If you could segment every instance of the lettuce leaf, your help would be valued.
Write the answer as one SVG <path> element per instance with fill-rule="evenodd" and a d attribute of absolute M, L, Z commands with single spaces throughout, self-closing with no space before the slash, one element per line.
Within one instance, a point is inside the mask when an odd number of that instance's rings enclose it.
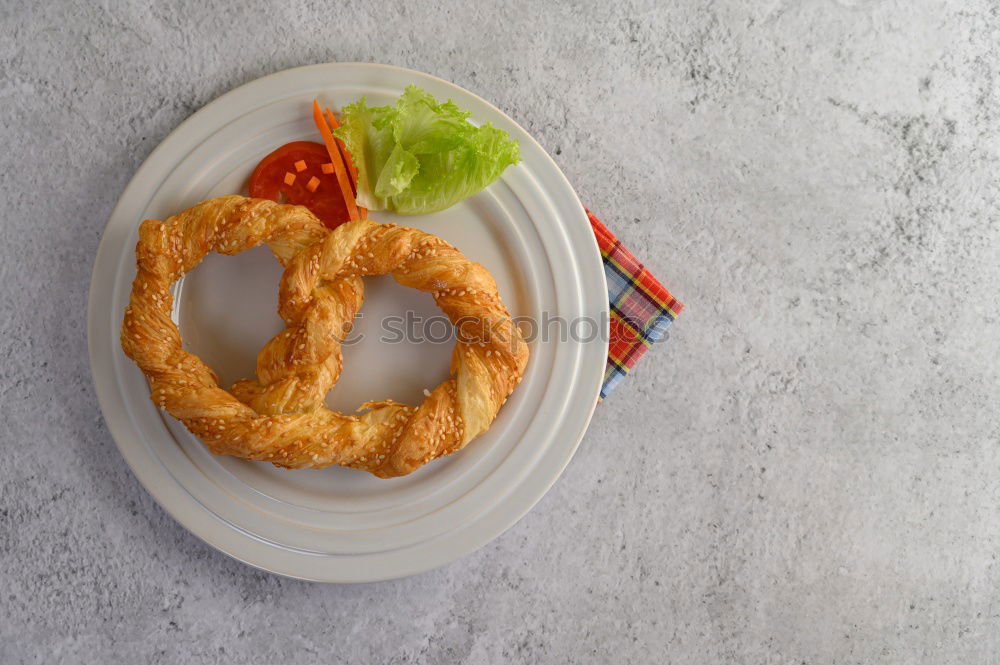
<path fill-rule="evenodd" d="M 393 106 L 368 108 L 365 98 L 343 108 L 340 127 L 333 133 L 345 142 L 358 170 L 358 203 L 372 210 L 387 210 L 406 215 L 429 213 L 444 209 L 478 192 L 497 179 L 506 168 L 520 161 L 519 146 L 507 133 L 488 124 L 478 127 L 469 122 L 470 113 L 460 109 L 450 101 L 441 104 L 425 91 L 411 84 Z"/>

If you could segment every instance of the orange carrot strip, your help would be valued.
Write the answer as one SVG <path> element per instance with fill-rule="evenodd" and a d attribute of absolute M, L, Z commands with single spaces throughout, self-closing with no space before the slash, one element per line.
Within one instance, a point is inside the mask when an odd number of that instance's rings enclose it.
<path fill-rule="evenodd" d="M 342 156 L 351 176 L 352 190 L 357 197 L 357 187 L 358 173 L 352 157 L 347 149 L 343 140 L 335 137 Z M 326 109 L 325 114 L 331 128 L 339 128 L 339 123 L 336 117 L 330 109 Z M 366 207 L 358 206 L 359 213 L 362 219 L 367 219 L 369 214 Z"/>
<path fill-rule="evenodd" d="M 284 178 L 284 183 L 289 186 L 293 184 L 296 178 L 296 175 L 290 172 L 286 172 Z"/>
<path fill-rule="evenodd" d="M 330 174 L 334 173 L 334 165 L 331 163 L 326 163 L 321 165 L 321 172 L 324 174 Z"/>
<path fill-rule="evenodd" d="M 316 100 L 313 101 L 313 113 L 314 121 L 323 139 L 332 162 L 342 194 L 347 205 L 349 220 L 354 221 L 361 218 L 356 204 L 354 192 L 350 182 L 350 178 L 345 167 L 337 144 Z"/>
<path fill-rule="evenodd" d="M 320 184 L 320 180 L 313 175 L 306 185 L 306 189 L 311 192 L 315 192 Z"/>
<path fill-rule="evenodd" d="M 353 188 L 356 195 L 357 170 L 352 157 L 346 147 L 345 142 L 336 137 L 337 144 L 348 170 L 351 175 Z M 331 129 L 339 128 L 339 123 L 330 109 L 326 109 L 325 114 Z"/>
<path fill-rule="evenodd" d="M 297 172 L 304 171 L 307 167 L 305 160 L 300 160 L 296 162 L 295 161 L 294 166 Z"/>

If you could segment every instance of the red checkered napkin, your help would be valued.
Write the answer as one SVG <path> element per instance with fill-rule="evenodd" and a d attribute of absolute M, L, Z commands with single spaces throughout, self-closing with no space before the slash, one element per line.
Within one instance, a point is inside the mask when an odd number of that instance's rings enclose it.
<path fill-rule="evenodd" d="M 602 255 L 606 276 L 611 317 L 609 350 L 605 375 L 600 394 L 601 401 L 618 385 L 652 345 L 667 340 L 666 330 L 684 308 L 659 281 L 653 277 L 628 249 L 588 210 L 588 215 Z"/>

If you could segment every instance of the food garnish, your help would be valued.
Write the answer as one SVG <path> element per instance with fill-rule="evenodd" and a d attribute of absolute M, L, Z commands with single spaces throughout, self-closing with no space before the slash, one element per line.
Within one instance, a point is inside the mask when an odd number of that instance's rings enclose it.
<path fill-rule="evenodd" d="M 429 213 L 444 209 L 479 192 L 499 177 L 506 168 L 520 160 L 518 143 L 505 132 L 487 123 L 479 127 L 469 122 L 470 112 L 462 110 L 451 101 L 441 103 L 428 93 L 411 84 L 393 106 L 369 107 L 364 98 L 343 108 L 340 121 L 341 127 L 333 130 L 333 136 L 342 140 L 357 169 L 357 197 L 359 204 L 371 210 L 386 210 L 408 215 Z"/>
<path fill-rule="evenodd" d="M 343 157 L 326 119 L 316 100 L 313 100 L 313 115 L 314 121 L 322 137 L 330 159 L 342 196 L 347 208 L 348 219 L 343 221 L 353 221 L 361 218 L 355 199 L 354 193 Z"/>
<path fill-rule="evenodd" d="M 347 203 L 344 199 L 338 180 L 332 170 L 328 171 L 323 166 L 331 161 L 327 149 L 323 144 L 306 141 L 296 141 L 282 146 L 266 156 L 254 170 L 249 183 L 249 196 L 307 206 L 328 228 L 334 228 L 350 219 Z M 300 171 L 296 165 L 305 162 L 305 168 Z M 319 181 L 312 185 L 313 179 Z M 353 203 L 353 193 L 350 198 Z"/>

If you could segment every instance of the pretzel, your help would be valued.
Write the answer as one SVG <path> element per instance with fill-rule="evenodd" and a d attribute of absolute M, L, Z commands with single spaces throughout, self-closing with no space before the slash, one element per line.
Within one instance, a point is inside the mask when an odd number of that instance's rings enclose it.
<path fill-rule="evenodd" d="M 137 272 L 121 331 L 122 348 L 150 380 L 152 401 L 181 421 L 216 454 L 270 462 L 284 468 L 317 468 L 339 465 L 365 470 L 381 478 L 405 475 L 436 458 L 453 453 L 489 427 L 503 403 L 521 379 L 528 357 L 527 345 L 501 301 L 494 281 L 488 271 L 436 236 L 414 229 L 362 220 L 346 223 L 330 231 L 304 207 L 236 196 L 209 199 L 164 221 L 148 220 L 141 224 L 136 250 Z M 322 402 L 342 369 L 341 344 L 363 300 L 362 276 L 390 274 L 401 284 L 430 293 L 455 326 L 457 342 L 452 354 L 451 377 L 432 390 L 420 406 L 415 407 L 388 400 L 363 403 L 361 413 L 346 415 L 327 409 Z M 172 320 L 171 285 L 212 251 L 232 255 L 266 243 L 285 268 L 279 287 L 279 313 L 287 326 L 257 354 L 257 379 L 238 381 L 229 393 L 220 387 L 215 373 L 196 356 L 183 349 L 179 330 Z"/>

